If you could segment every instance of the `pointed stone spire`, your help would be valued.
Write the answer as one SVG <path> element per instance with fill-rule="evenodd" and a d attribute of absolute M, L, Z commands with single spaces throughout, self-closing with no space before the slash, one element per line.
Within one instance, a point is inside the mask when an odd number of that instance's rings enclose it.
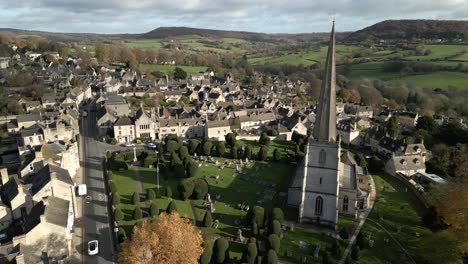
<path fill-rule="evenodd" d="M 322 82 L 317 112 L 317 116 L 314 127 L 313 134 L 314 139 L 320 142 L 336 142 L 336 88 L 335 53 L 335 20 L 333 23 L 329 45 L 326 61 L 324 77 Z"/>

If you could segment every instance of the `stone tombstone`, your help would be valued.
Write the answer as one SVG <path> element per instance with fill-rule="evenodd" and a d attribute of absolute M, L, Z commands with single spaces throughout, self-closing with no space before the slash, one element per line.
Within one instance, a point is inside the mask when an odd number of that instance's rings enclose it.
<path fill-rule="evenodd" d="M 207 203 L 211 203 L 212 201 L 211 202 L 211 197 L 209 193 L 207 193 L 206 196 L 206 201 Z"/>
<path fill-rule="evenodd" d="M 373 248 L 374 244 L 374 240 L 367 240 L 369 241 L 368 244 L 369 242 L 369 247 L 372 248 Z"/>
<path fill-rule="evenodd" d="M 290 227 L 290 230 L 293 231 L 294 231 L 294 223 L 292 223 Z"/>
<path fill-rule="evenodd" d="M 320 247 L 320 244 L 315 244 L 314 249 L 314 257 L 317 258 L 319 257 L 320 249 L 321 245 Z"/>
<path fill-rule="evenodd" d="M 237 234 L 237 241 L 238 241 L 242 243 L 244 240 L 244 238 L 242 234 L 242 230 L 240 229 L 238 229 Z"/>
<path fill-rule="evenodd" d="M 217 218 L 214 222 L 213 226 L 216 230 L 217 229 L 219 225 L 219 221 Z"/>
<path fill-rule="evenodd" d="M 397 227 L 397 231 L 398 233 L 401 232 L 402 227 L 399 225 Z"/>
<path fill-rule="evenodd" d="M 301 261 L 301 263 L 305 263 L 303 264 L 307 263 L 307 256 L 302 256 Z"/>

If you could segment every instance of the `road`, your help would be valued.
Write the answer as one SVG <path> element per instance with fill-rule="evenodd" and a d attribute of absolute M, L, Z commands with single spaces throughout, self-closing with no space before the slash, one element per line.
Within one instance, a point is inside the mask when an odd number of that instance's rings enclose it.
<path fill-rule="evenodd" d="M 102 164 L 106 149 L 106 145 L 98 142 L 93 138 L 96 133 L 96 111 L 89 111 L 88 105 L 88 116 L 81 119 L 80 130 L 80 139 L 81 165 L 83 173 L 83 182 L 87 185 L 88 193 L 84 200 L 83 207 L 83 234 L 84 240 L 82 244 L 82 250 L 83 254 L 82 263 L 96 263 L 100 264 L 111 263 L 115 263 L 116 258 L 113 235 L 115 235 L 110 225 L 110 213 L 108 209 L 108 201 L 103 171 Z M 95 256 L 89 256 L 87 253 L 87 242 L 95 239 L 99 241 L 99 254 Z"/>

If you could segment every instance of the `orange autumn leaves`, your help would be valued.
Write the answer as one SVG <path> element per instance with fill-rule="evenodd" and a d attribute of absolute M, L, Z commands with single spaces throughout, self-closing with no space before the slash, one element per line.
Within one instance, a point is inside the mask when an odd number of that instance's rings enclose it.
<path fill-rule="evenodd" d="M 167 264 L 192 263 L 198 263 L 199 258 L 203 252 L 202 243 L 203 241 L 201 231 L 191 224 L 190 220 L 179 216 L 178 212 L 174 212 L 170 214 L 163 213 L 157 218 L 151 221 L 144 221 L 140 227 L 135 225 L 131 239 L 127 239 L 122 245 L 121 251 L 119 255 L 119 263 L 132 264 L 167 263 Z"/>

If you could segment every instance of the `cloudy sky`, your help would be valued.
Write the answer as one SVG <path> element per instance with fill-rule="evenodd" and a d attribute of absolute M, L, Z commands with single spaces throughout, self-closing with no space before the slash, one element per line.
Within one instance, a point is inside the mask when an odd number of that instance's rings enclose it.
<path fill-rule="evenodd" d="M 468 19 L 468 0 L 278 0 L 121 0 L 0 0 L 0 27 L 59 32 L 127 33 L 142 33 L 161 26 L 179 26 L 275 33 L 321 32 L 330 30 L 330 21 L 336 16 L 338 31 L 353 31 L 386 19 Z"/>

